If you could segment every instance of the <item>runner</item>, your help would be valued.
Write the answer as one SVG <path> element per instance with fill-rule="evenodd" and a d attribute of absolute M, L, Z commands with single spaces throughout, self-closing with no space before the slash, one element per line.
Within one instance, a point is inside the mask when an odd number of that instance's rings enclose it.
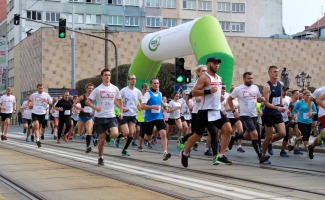
<path fill-rule="evenodd" d="M 2 131 L 1 140 L 7 140 L 7 134 L 9 129 L 10 123 L 10 121 L 12 114 L 16 112 L 16 99 L 12 94 L 12 90 L 9 86 L 6 90 L 6 94 L 2 96 L 1 96 L 0 100 L 1 116 L 1 122 L 2 120 L 1 129 Z"/>
<path fill-rule="evenodd" d="M 26 100 L 22 103 L 20 111 L 21 111 L 23 120 L 23 132 L 25 135 L 27 131 L 27 135 L 25 141 L 28 142 L 29 142 L 30 130 L 29 126 L 31 125 L 31 110 L 28 105 L 29 103 L 31 94 L 29 92 L 27 95 L 27 100 Z"/>

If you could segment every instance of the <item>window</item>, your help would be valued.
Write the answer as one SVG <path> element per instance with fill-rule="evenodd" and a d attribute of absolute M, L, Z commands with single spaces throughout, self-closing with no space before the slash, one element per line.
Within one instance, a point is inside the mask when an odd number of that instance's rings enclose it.
<path fill-rule="evenodd" d="M 198 4 L 199 10 L 204 10 L 211 11 L 212 9 L 212 2 L 210 1 L 201 1 L 197 2 L 200 4 Z"/>
<path fill-rule="evenodd" d="M 196 0 L 183 0 L 183 9 L 190 9 L 195 10 L 196 8 Z"/>
<path fill-rule="evenodd" d="M 137 0 L 124 0 L 124 5 L 133 6 L 139 6 L 139 1 Z"/>
<path fill-rule="evenodd" d="M 173 18 L 163 18 L 163 27 L 169 27 L 167 28 L 174 27 L 177 25 L 177 19 Z"/>
<path fill-rule="evenodd" d="M 160 7 L 160 0 L 146 0 L 146 7 Z"/>
<path fill-rule="evenodd" d="M 108 0 L 108 4 L 117 5 L 122 5 L 122 0 Z"/>
<path fill-rule="evenodd" d="M 125 21 L 124 25 L 125 23 L 125 26 L 139 26 L 139 17 L 129 16 L 125 16 L 124 21 Z"/>
<path fill-rule="evenodd" d="M 8 83 L 9 87 L 13 87 L 14 85 L 14 77 L 9 77 L 8 79 Z"/>
<path fill-rule="evenodd" d="M 14 28 L 14 20 L 13 18 L 10 22 L 9 27 L 8 25 L 10 31 L 11 30 Z M 9 31 L 8 30 L 8 32 L 9 32 Z"/>
<path fill-rule="evenodd" d="M 41 21 L 42 19 L 42 12 L 38 11 L 27 11 L 27 18 L 29 19 Z"/>
<path fill-rule="evenodd" d="M 245 4 L 243 3 L 232 3 L 232 12 L 246 13 L 245 12 Z"/>
<path fill-rule="evenodd" d="M 176 8 L 176 0 L 163 0 L 162 5 L 163 8 Z"/>
<path fill-rule="evenodd" d="M 239 23 L 234 22 L 231 24 L 232 30 L 232 31 L 237 32 L 244 32 L 245 30 L 245 23 L 237 22 Z"/>
<path fill-rule="evenodd" d="M 74 17 L 74 22 L 77 23 L 84 23 L 84 15 L 82 14 L 75 14 Z M 72 14 L 68 14 L 68 22 L 71 23 L 72 23 Z"/>
<path fill-rule="evenodd" d="M 97 3 L 97 4 L 101 3 L 101 0 L 86 0 L 86 3 Z"/>
<path fill-rule="evenodd" d="M 84 0 L 69 0 L 69 2 L 84 2 Z"/>
<path fill-rule="evenodd" d="M 218 2 L 217 5 L 217 11 L 222 12 L 230 12 L 230 3 L 228 2 Z"/>
<path fill-rule="evenodd" d="M 14 46 L 14 38 L 10 40 L 9 43 L 9 49 L 12 49 Z"/>
<path fill-rule="evenodd" d="M 108 16 L 108 25 L 122 25 L 123 24 L 122 20 L 122 16 Z"/>
<path fill-rule="evenodd" d="M 182 19 L 182 24 L 192 21 L 194 19 Z"/>
<path fill-rule="evenodd" d="M 99 15 L 86 15 L 85 23 L 88 24 L 101 24 L 101 16 Z"/>
<path fill-rule="evenodd" d="M 160 27 L 160 18 L 158 17 L 147 17 L 146 20 L 146 26 L 149 27 Z"/>
<path fill-rule="evenodd" d="M 53 22 L 58 22 L 60 17 L 60 13 L 50 12 L 46 12 L 46 21 Z"/>
<path fill-rule="evenodd" d="M 220 21 L 220 24 L 223 31 L 230 31 L 230 22 Z"/>

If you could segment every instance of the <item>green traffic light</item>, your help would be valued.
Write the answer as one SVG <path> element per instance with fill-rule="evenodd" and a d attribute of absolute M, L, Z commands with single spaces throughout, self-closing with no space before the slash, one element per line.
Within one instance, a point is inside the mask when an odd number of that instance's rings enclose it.
<path fill-rule="evenodd" d="M 60 33 L 59 36 L 59 38 L 65 38 L 65 33 Z"/>
<path fill-rule="evenodd" d="M 182 83 L 184 81 L 184 77 L 182 76 L 178 76 L 176 80 L 178 83 Z"/>

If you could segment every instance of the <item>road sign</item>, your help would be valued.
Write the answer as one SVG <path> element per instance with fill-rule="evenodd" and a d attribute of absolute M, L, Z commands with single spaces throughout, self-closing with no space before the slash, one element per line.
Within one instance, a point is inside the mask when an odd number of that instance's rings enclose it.
<path fill-rule="evenodd" d="M 187 90 L 187 86 L 183 85 L 174 85 L 174 92 L 184 93 L 182 92 L 185 90 Z"/>
<path fill-rule="evenodd" d="M 69 92 L 69 94 L 74 96 L 78 96 L 78 91 L 75 89 L 70 89 Z"/>

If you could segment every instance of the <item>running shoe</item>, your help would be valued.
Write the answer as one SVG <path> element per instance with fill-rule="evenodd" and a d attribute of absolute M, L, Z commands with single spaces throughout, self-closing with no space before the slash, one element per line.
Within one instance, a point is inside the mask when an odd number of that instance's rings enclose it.
<path fill-rule="evenodd" d="M 41 140 L 44 140 L 44 134 L 41 134 Z"/>
<path fill-rule="evenodd" d="M 271 164 L 271 162 L 269 160 L 270 156 L 268 155 L 263 155 L 265 156 L 261 155 L 259 157 L 259 163 L 261 164 L 265 163 L 263 164 Z"/>
<path fill-rule="evenodd" d="M 164 152 L 163 157 L 163 161 L 167 161 L 170 157 L 171 159 L 171 154 L 167 152 Z"/>
<path fill-rule="evenodd" d="M 57 138 L 57 136 L 55 134 L 53 138 L 54 138 L 55 141 Z"/>
<path fill-rule="evenodd" d="M 31 135 L 31 141 L 34 142 L 34 135 Z"/>
<path fill-rule="evenodd" d="M 244 153 L 245 153 L 245 151 L 242 147 L 238 147 L 240 148 L 237 148 L 237 152 Z"/>
<path fill-rule="evenodd" d="M 39 149 L 41 147 L 41 143 L 42 142 L 38 141 L 36 143 Z"/>
<path fill-rule="evenodd" d="M 93 143 L 95 147 L 96 146 L 98 145 L 98 139 L 93 139 Z"/>
<path fill-rule="evenodd" d="M 181 151 L 180 156 L 181 154 L 181 163 L 183 167 L 187 168 L 188 166 L 188 156 L 186 156 L 184 155 L 184 151 Z"/>
<path fill-rule="evenodd" d="M 92 148 L 90 146 L 86 148 L 86 153 L 90 153 L 92 150 Z"/>
<path fill-rule="evenodd" d="M 7 140 L 7 136 L 5 135 L 3 135 L 3 140 Z"/>
<path fill-rule="evenodd" d="M 270 143 L 267 148 L 268 152 L 270 155 L 274 155 L 274 153 L 273 148 L 271 143 Z"/>
<path fill-rule="evenodd" d="M 118 139 L 115 139 L 115 144 L 116 148 L 119 148 L 120 142 L 120 138 L 116 138 Z"/>
<path fill-rule="evenodd" d="M 129 152 L 125 150 L 121 150 L 123 151 L 121 152 L 123 156 L 130 156 Z"/>
<path fill-rule="evenodd" d="M 134 140 L 132 143 L 132 146 L 138 146 Z"/>
<path fill-rule="evenodd" d="M 149 141 L 144 141 L 144 145 L 148 147 L 148 148 L 152 148 L 152 147 Z"/>
<path fill-rule="evenodd" d="M 54 132 L 54 129 L 52 129 L 51 134 L 55 133 Z"/>
<path fill-rule="evenodd" d="M 98 165 L 100 166 L 104 166 L 104 162 L 103 158 L 99 158 L 98 161 Z"/>
<path fill-rule="evenodd" d="M 214 157 L 213 161 L 213 165 L 223 164 L 227 165 L 231 165 L 234 163 L 230 161 L 228 159 L 224 154 L 222 157 L 220 157 L 219 153 L 218 155 Z"/>
<path fill-rule="evenodd" d="M 29 138 L 27 136 L 25 140 L 27 142 L 29 142 Z"/>
<path fill-rule="evenodd" d="M 313 154 L 314 150 L 314 146 L 310 145 L 308 145 L 308 155 L 310 159 L 313 159 L 314 155 Z"/>
<path fill-rule="evenodd" d="M 180 136 L 178 139 L 177 144 L 177 148 L 180 153 L 184 148 L 184 144 L 182 140 L 183 138 L 183 136 Z"/>
<path fill-rule="evenodd" d="M 152 140 L 156 143 L 158 143 L 157 137 L 155 136 L 153 136 Z"/>
<path fill-rule="evenodd" d="M 303 155 L 303 152 L 298 149 L 295 149 L 294 152 L 295 155 Z"/>
<path fill-rule="evenodd" d="M 280 155 L 282 157 L 289 157 L 289 156 L 286 152 L 285 150 L 281 150 Z"/>
<path fill-rule="evenodd" d="M 196 142 L 193 146 L 193 148 L 191 148 L 195 151 L 198 151 L 198 142 Z"/>
<path fill-rule="evenodd" d="M 206 150 L 204 153 L 205 156 L 213 156 L 213 154 L 210 150 Z"/>
<path fill-rule="evenodd" d="M 143 152 L 143 150 L 142 146 L 138 146 L 138 150 L 139 152 Z"/>

